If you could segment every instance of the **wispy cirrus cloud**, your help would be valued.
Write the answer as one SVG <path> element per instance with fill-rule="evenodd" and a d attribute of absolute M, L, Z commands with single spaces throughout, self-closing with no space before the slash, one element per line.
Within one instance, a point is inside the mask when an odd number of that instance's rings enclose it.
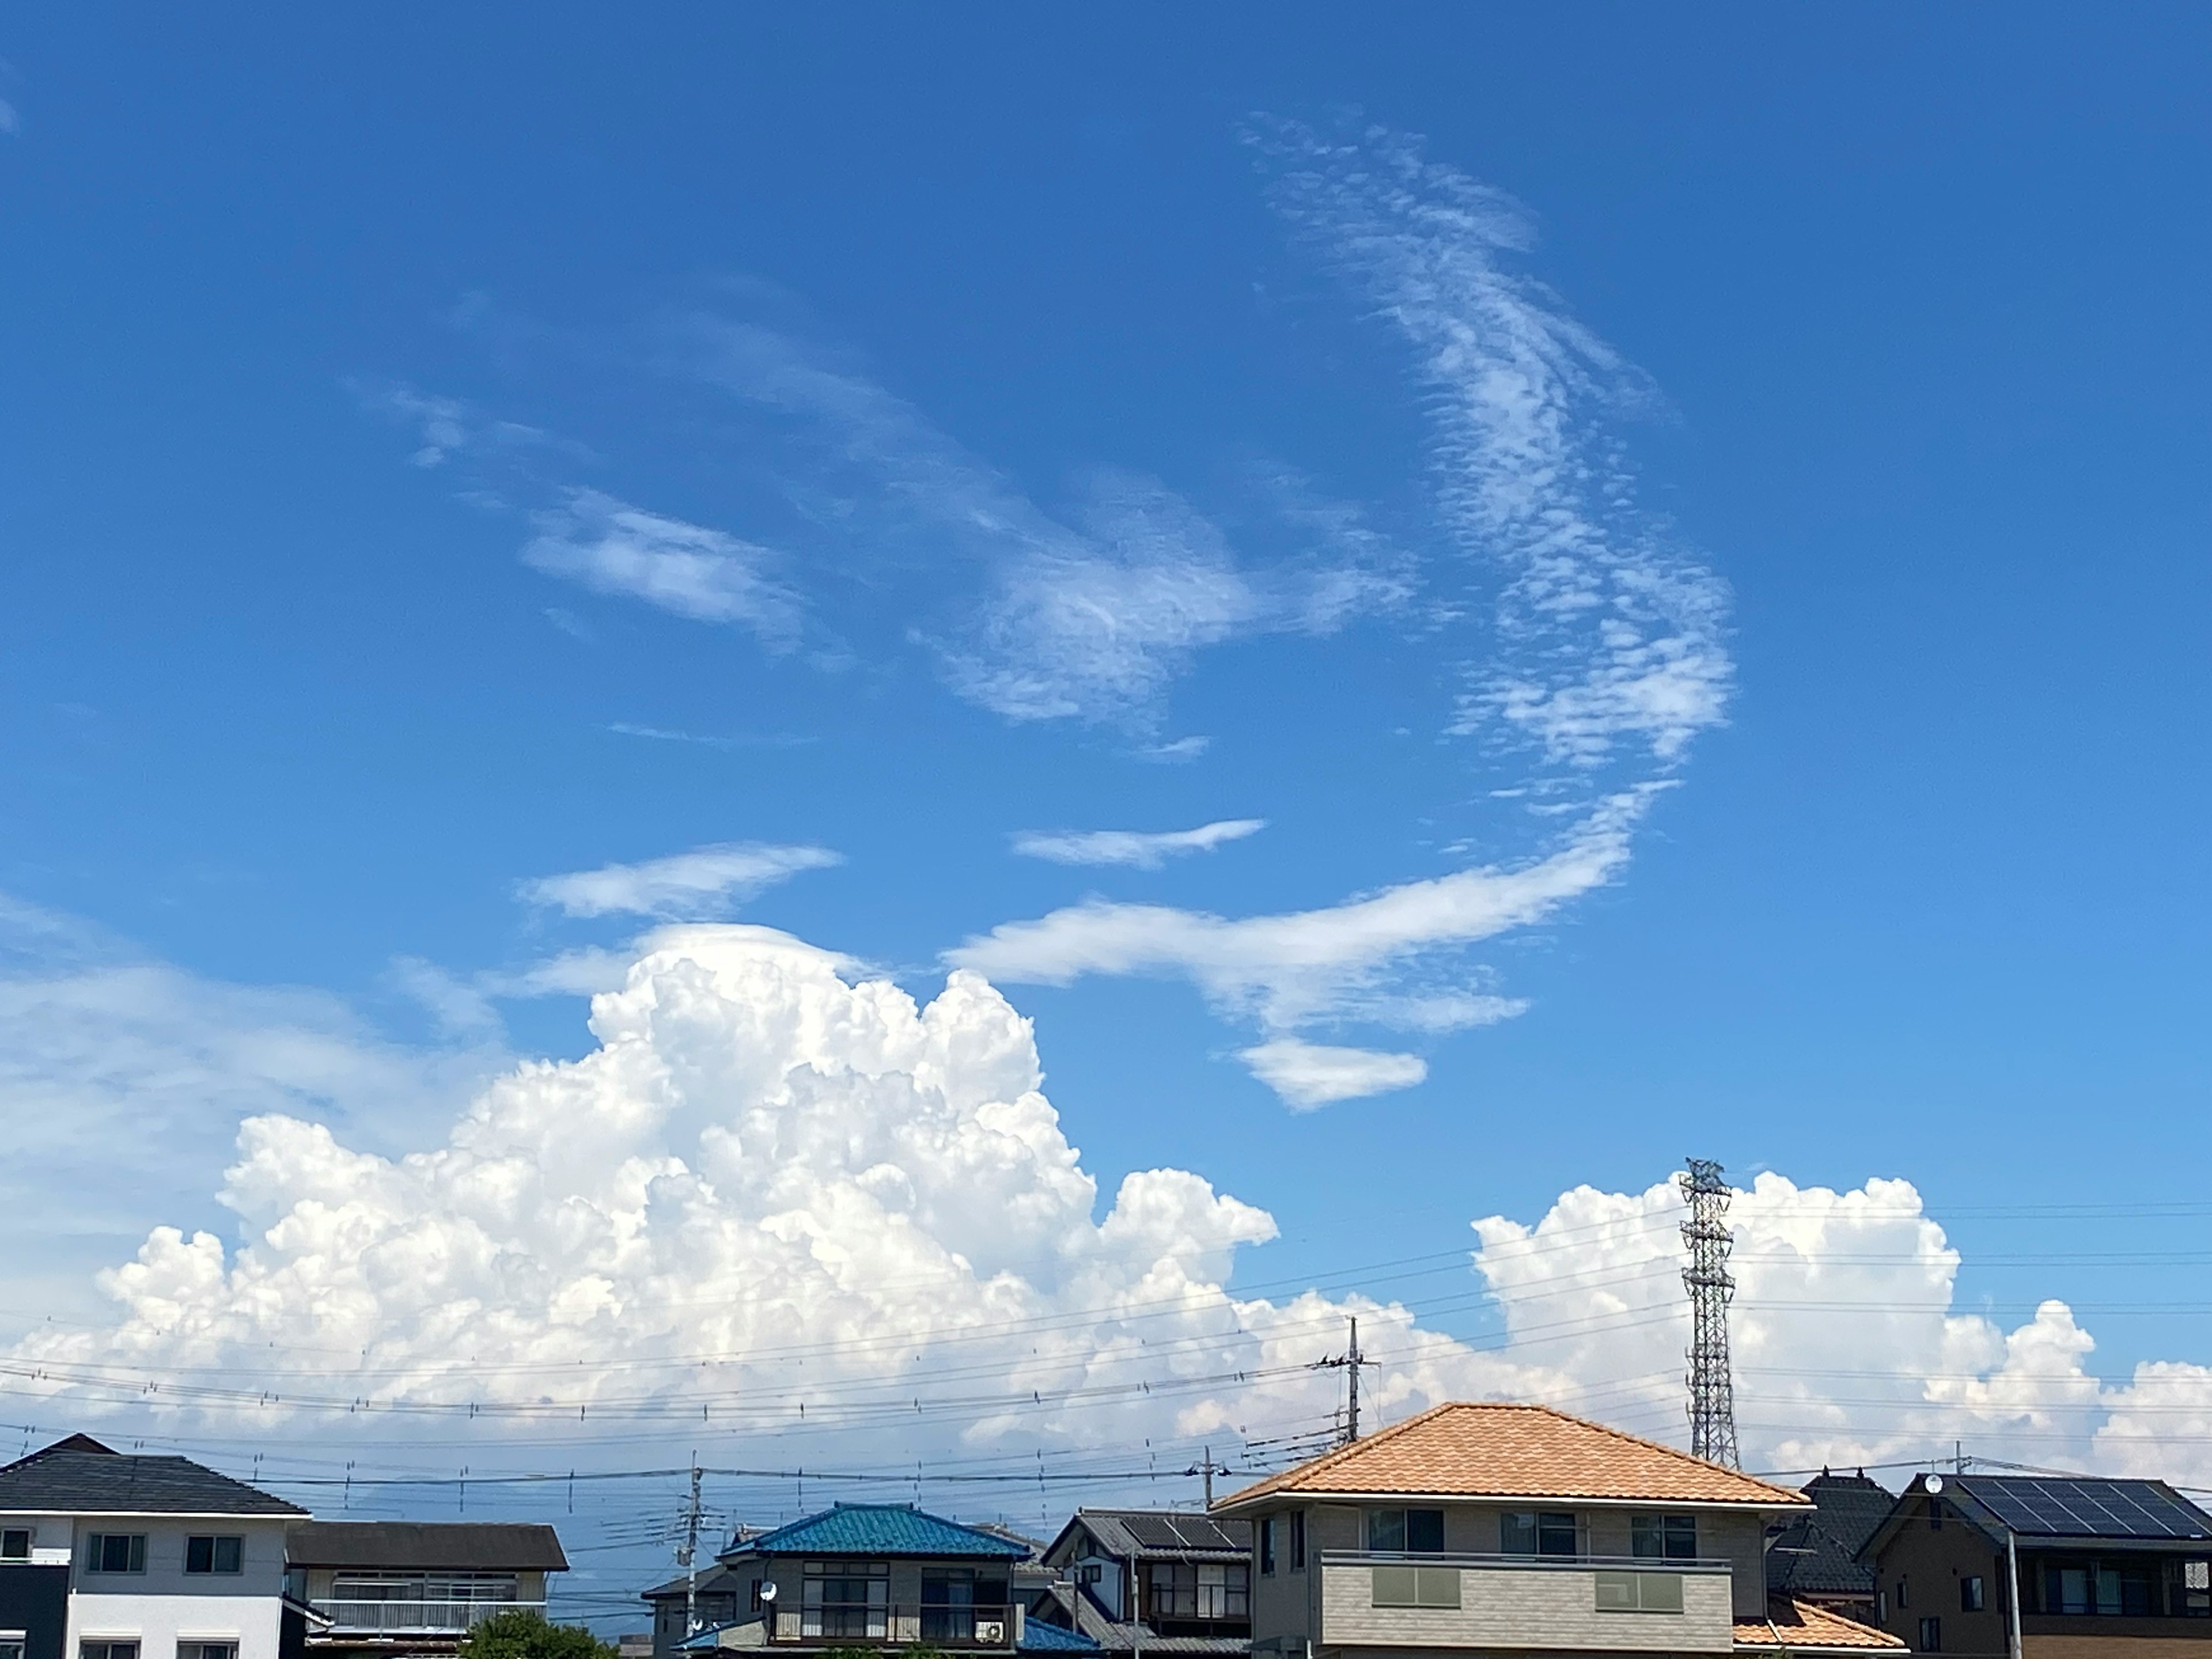
<path fill-rule="evenodd" d="M 1307 245 L 1397 330 L 1427 395 L 1430 472 L 1443 526 L 1469 555 L 1500 564 L 1508 576 L 1496 610 L 1499 653 L 1466 665 L 1457 729 L 1464 733 L 1498 726 L 1536 743 L 1549 761 L 1590 770 L 1641 748 L 1648 761 L 1678 763 L 1695 734 L 1723 720 L 1734 673 L 1724 641 L 1729 599 L 1724 582 L 1633 505 L 1633 481 L 1608 430 L 1607 417 L 1656 402 L 1649 383 L 1541 283 L 1509 265 L 1535 242 L 1532 216 L 1511 198 L 1425 155 L 1418 138 L 1376 128 L 1336 141 L 1296 123 L 1274 123 L 1248 134 L 1268 174 L 1276 206 Z"/>
<path fill-rule="evenodd" d="M 957 694 L 1012 721 L 1121 721 L 1144 725 L 1156 718 L 1166 691 L 1205 647 L 1260 633 L 1331 633 L 1355 617 L 1401 605 L 1411 589 L 1404 558 L 1352 504 L 1327 502 L 1302 479 L 1263 502 L 1279 533 L 1273 557 L 1243 556 L 1214 520 L 1156 479 L 1097 469 L 1068 510 L 1048 511 L 910 404 L 854 368 L 771 328 L 705 315 L 688 319 L 678 352 L 684 371 L 818 432 L 815 465 L 828 475 L 816 483 L 849 534 L 866 531 L 877 557 L 917 562 L 941 591 L 948 556 L 981 579 L 917 629 Z"/>
<path fill-rule="evenodd" d="M 518 892 L 524 900 L 580 918 L 631 914 L 673 920 L 706 920 L 727 915 L 738 902 L 802 872 L 834 866 L 842 862 L 842 854 L 817 846 L 735 842 L 705 846 L 659 859 L 534 878 L 520 884 Z"/>
<path fill-rule="evenodd" d="M 407 383 L 349 380 L 345 383 L 366 410 L 415 428 L 419 447 L 408 456 L 410 464 L 428 471 L 461 456 L 483 456 L 539 447 L 558 449 L 577 456 L 589 455 L 582 447 L 556 438 L 541 428 L 495 416 L 464 399 L 425 392 Z"/>
<path fill-rule="evenodd" d="M 744 625 L 773 650 L 794 646 L 801 632 L 802 603 L 797 592 L 769 573 L 781 562 L 773 550 L 723 532 L 647 511 L 592 489 L 568 489 L 562 505 L 536 515 L 538 534 L 523 550 L 524 562 L 545 574 L 568 580 L 596 592 L 633 598 L 672 614 L 702 622 Z"/>
<path fill-rule="evenodd" d="M 1159 832 L 1105 830 L 1061 832 L 1023 832 L 1012 837 L 1012 850 L 1020 855 L 1070 866 L 1119 866 L 1146 869 L 1158 869 L 1169 858 L 1214 850 L 1219 846 L 1252 836 L 1265 827 L 1265 819 L 1249 818 L 1216 821 L 1186 830 Z"/>

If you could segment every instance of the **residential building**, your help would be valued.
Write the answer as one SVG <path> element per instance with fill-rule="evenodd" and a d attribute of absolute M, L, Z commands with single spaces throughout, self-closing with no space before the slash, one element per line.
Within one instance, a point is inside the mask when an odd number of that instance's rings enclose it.
<path fill-rule="evenodd" d="M 680 1577 L 645 1593 L 654 1609 L 654 1654 L 660 1659 L 683 1650 L 773 1649 L 803 1653 L 836 1648 L 917 1646 L 988 1655 L 1091 1646 L 1069 1632 L 1044 1632 L 1030 1638 L 1014 1589 L 1013 1572 L 1032 1555 L 1029 1545 L 1002 1532 L 964 1525 L 904 1504 L 841 1504 L 776 1529 L 737 1539 L 696 1582 Z M 700 1628 L 687 1635 L 687 1595 Z"/>
<path fill-rule="evenodd" d="M 1027 1603 L 1030 1620 L 1073 1631 L 1091 1638 L 1106 1653 L 1243 1656 L 1250 1650 L 1250 1525 L 1245 1521 L 1192 1512 L 1151 1510 L 1079 1509 L 1042 1554 L 1051 1581 Z"/>
<path fill-rule="evenodd" d="M 468 1629 L 495 1613 L 516 1608 L 544 1613 L 549 1576 L 568 1566 L 556 1529 L 548 1525 L 494 1522 L 307 1522 L 294 1528 L 287 1540 L 288 1592 L 311 1611 L 307 1650 L 338 1659 L 386 1659 L 389 1656 L 453 1655 Z"/>
<path fill-rule="evenodd" d="M 306 1511 L 264 1492 L 178 1456 L 121 1455 L 88 1437 L 75 1436 L 0 1468 L 0 1659 L 301 1659 L 305 1615 L 284 1600 L 285 1538 Z"/>
<path fill-rule="evenodd" d="M 1898 1640 L 1814 1605 L 1770 1596 L 1765 1547 L 1769 1528 L 1812 1509 L 1800 1492 L 1541 1406 L 1448 1403 L 1264 1481 L 1217 1503 L 1213 1513 L 1253 1523 L 1253 1653 L 1349 1659 L 1385 1655 L 1759 1654 L 1826 1650 L 1899 1650 Z"/>
<path fill-rule="evenodd" d="M 1768 1590 L 1828 1609 L 1868 1625 L 1877 1624 L 1875 1570 L 1859 1552 L 1889 1515 L 1896 1496 L 1861 1472 L 1838 1475 L 1826 1469 L 1802 1488 L 1814 1507 L 1813 1512 L 1790 1520 L 1768 1547 Z"/>
<path fill-rule="evenodd" d="M 1920 1652 L 2039 1659 L 2212 1659 L 2212 1517 L 2160 1480 L 1929 1474 L 1913 1480 L 1862 1551 L 1875 1575 L 1878 1622 Z"/>

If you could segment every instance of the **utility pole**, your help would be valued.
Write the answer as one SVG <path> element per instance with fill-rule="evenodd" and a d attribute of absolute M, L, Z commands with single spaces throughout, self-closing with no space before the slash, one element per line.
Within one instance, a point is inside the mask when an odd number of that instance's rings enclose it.
<path fill-rule="evenodd" d="M 1347 1377 L 1347 1395 L 1344 1431 L 1340 1443 L 1348 1445 L 1357 1441 L 1359 1434 L 1358 1377 L 1360 1367 L 1367 1362 L 1359 1350 L 1357 1317 L 1350 1318 L 1349 1347 L 1344 1355 L 1327 1358 L 1315 1363 L 1314 1369 L 1344 1369 Z"/>
<path fill-rule="evenodd" d="M 1210 1445 L 1203 1448 L 1201 1463 L 1189 1470 L 1186 1474 L 1200 1474 L 1204 1480 L 1204 1499 L 1206 1509 L 1210 1511 L 1213 1498 L 1213 1479 L 1216 1474 L 1226 1474 L 1231 1472 L 1226 1464 L 1218 1464 L 1212 1458 Z"/>
<path fill-rule="evenodd" d="M 698 1632 L 696 1548 L 702 1518 L 702 1469 L 696 1462 L 696 1451 L 690 1474 L 690 1496 L 684 1516 L 684 1540 L 678 1552 L 678 1564 L 686 1569 L 685 1634 L 687 1638 Z"/>
<path fill-rule="evenodd" d="M 1680 1229 L 1690 1257 L 1681 1276 L 1691 1299 L 1693 1319 L 1692 1344 L 1687 1352 L 1692 1454 L 1732 1468 L 1741 1468 L 1734 1414 L 1728 1318 L 1735 1283 L 1726 1267 L 1733 1239 L 1723 1217 L 1733 1196 L 1717 1160 L 1690 1158 L 1680 1182 L 1692 1216 Z"/>

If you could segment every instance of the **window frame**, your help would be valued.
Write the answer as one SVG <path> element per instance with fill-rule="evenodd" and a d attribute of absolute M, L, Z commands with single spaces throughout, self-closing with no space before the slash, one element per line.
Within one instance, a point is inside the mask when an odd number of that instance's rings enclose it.
<path fill-rule="evenodd" d="M 146 1549 L 148 1536 L 145 1533 L 88 1533 L 86 1559 L 83 1571 L 87 1576 L 117 1577 L 143 1576 L 146 1571 Z M 122 1542 L 126 1565 L 113 1568 L 106 1565 L 110 1540 Z"/>
<path fill-rule="evenodd" d="M 1583 1557 L 1582 1516 L 1576 1511 L 1500 1511 L 1500 1554 L 1553 1559 L 1573 1559 Z M 1563 1535 L 1571 1541 L 1569 1549 L 1547 1548 L 1547 1542 L 1557 1542 Z"/>
<path fill-rule="evenodd" d="M 1261 1577 L 1273 1577 L 1276 1572 L 1275 1516 L 1270 1514 L 1261 1516 L 1256 1529 L 1255 1541 L 1259 1571 Z"/>
<path fill-rule="evenodd" d="M 77 1659 L 138 1659 L 142 1646 L 137 1638 L 126 1639 L 80 1639 Z"/>
<path fill-rule="evenodd" d="M 1685 1612 L 1683 1573 L 1638 1569 L 1600 1569 L 1593 1574 L 1594 1612 L 1603 1613 L 1680 1615 Z"/>
<path fill-rule="evenodd" d="M 1693 1561 L 1699 1559 L 1697 1516 L 1693 1513 L 1641 1512 L 1631 1514 L 1631 1553 L 1635 1559 L 1674 1561 Z"/>
<path fill-rule="evenodd" d="M 1981 1574 L 1961 1575 L 1960 1581 L 1960 1611 L 1966 1613 L 1984 1612 L 1986 1599 L 1985 1581 Z"/>
<path fill-rule="evenodd" d="M 1445 1554 L 1443 1509 L 1427 1506 L 1383 1506 L 1366 1509 L 1365 1533 L 1368 1553 L 1398 1555 Z M 1414 1542 L 1415 1518 L 1419 1516 L 1423 1533 L 1428 1534 L 1430 1519 L 1434 1520 L 1434 1545 Z M 1387 1541 L 1388 1534 L 1395 1529 L 1397 1540 L 1395 1544 Z M 1387 1518 L 1395 1518 L 1395 1528 L 1385 1524 Z"/>
<path fill-rule="evenodd" d="M 1940 1614 L 1923 1614 L 1918 1620 L 1918 1641 L 1915 1649 L 1915 1653 L 1924 1654 L 1942 1652 Z"/>
<path fill-rule="evenodd" d="M 1303 1572 L 1307 1565 L 1306 1514 L 1304 1510 L 1292 1510 L 1289 1517 L 1289 1542 L 1290 1571 Z"/>
<path fill-rule="evenodd" d="M 28 1561 L 31 1558 L 35 1534 L 32 1528 L 0 1528 L 0 1560 L 20 1562 Z M 20 1549 L 14 1547 L 14 1540 L 22 1540 Z"/>
<path fill-rule="evenodd" d="M 191 1577 L 210 1576 L 234 1577 L 242 1574 L 244 1535 L 240 1534 L 188 1534 L 185 1540 L 184 1573 Z M 192 1564 L 196 1548 L 204 1545 L 207 1565 L 197 1566 Z M 226 1544 L 228 1547 L 229 1565 L 222 1565 Z"/>

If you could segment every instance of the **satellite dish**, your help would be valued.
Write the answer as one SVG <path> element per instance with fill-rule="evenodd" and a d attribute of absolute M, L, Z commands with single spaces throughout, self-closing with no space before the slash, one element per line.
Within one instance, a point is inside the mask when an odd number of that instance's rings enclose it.
<path fill-rule="evenodd" d="M 777 1598 L 777 1587 L 774 1583 L 763 1581 L 758 1587 L 758 1595 L 763 1603 L 773 1603 Z"/>
<path fill-rule="evenodd" d="M 1939 1474 L 1930 1474 L 1925 1477 L 1923 1483 L 1924 1491 L 1930 1494 L 1940 1494 L 1943 1488 L 1943 1480 Z"/>

